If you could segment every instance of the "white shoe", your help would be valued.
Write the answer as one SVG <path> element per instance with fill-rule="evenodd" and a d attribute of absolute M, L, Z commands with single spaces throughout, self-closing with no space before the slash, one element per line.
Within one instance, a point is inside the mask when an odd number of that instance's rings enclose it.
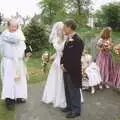
<path fill-rule="evenodd" d="M 99 85 L 99 89 L 102 90 L 103 88 L 103 86 L 101 85 Z"/>
<path fill-rule="evenodd" d="M 91 87 L 91 94 L 95 94 L 95 88 L 93 87 Z"/>
<path fill-rule="evenodd" d="M 83 94 L 81 89 L 80 88 L 81 100 L 82 105 L 84 102 Z"/>
<path fill-rule="evenodd" d="M 107 85 L 104 86 L 108 89 L 111 88 Z"/>
<path fill-rule="evenodd" d="M 81 98 L 81 104 L 85 103 L 84 102 L 83 98 L 82 100 Z"/>

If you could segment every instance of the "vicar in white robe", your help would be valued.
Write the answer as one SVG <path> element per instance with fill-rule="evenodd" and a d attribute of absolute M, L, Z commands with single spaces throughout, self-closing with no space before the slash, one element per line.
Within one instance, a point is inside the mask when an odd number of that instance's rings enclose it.
<path fill-rule="evenodd" d="M 18 104 L 19 103 L 24 103 L 27 99 L 27 87 L 26 72 L 26 68 L 24 62 L 24 55 L 26 47 L 25 42 L 25 38 L 22 32 L 19 28 L 18 24 L 16 20 L 10 20 L 8 23 L 8 29 L 3 32 L 0 36 L 0 52 L 2 57 L 1 62 L 1 70 L 2 86 L 2 90 L 1 99 L 5 101 L 7 108 L 12 109 L 10 108 L 14 108 L 15 102 L 16 100 Z"/>

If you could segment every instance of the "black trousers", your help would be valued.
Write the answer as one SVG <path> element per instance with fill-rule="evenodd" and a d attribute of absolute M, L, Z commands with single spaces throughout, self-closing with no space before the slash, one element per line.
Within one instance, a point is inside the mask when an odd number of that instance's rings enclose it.
<path fill-rule="evenodd" d="M 80 89 L 75 87 L 73 83 L 72 84 L 71 76 L 68 74 L 70 73 L 64 72 L 64 78 L 65 92 L 66 97 L 67 107 L 72 113 L 81 113 L 81 100 Z"/>

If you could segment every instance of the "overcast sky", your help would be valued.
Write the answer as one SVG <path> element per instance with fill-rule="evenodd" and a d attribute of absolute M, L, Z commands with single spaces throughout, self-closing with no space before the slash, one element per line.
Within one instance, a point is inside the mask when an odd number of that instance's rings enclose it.
<path fill-rule="evenodd" d="M 24 16 L 28 15 L 32 16 L 35 14 L 33 13 L 38 13 L 39 9 L 37 6 L 37 0 L 0 0 L 0 11 L 6 15 L 4 16 L 8 16 L 15 15 L 16 12 L 18 12 Z M 95 10 L 99 8 L 100 8 L 101 5 L 114 1 L 120 1 L 120 0 L 92 0 L 94 5 L 93 5 Z"/>

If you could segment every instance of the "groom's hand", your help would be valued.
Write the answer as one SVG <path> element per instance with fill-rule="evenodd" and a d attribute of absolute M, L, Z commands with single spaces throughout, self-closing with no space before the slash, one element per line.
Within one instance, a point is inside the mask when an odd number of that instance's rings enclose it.
<path fill-rule="evenodd" d="M 63 72 L 67 72 L 67 70 L 65 69 L 63 64 L 61 64 L 61 70 L 62 68 Z"/>

